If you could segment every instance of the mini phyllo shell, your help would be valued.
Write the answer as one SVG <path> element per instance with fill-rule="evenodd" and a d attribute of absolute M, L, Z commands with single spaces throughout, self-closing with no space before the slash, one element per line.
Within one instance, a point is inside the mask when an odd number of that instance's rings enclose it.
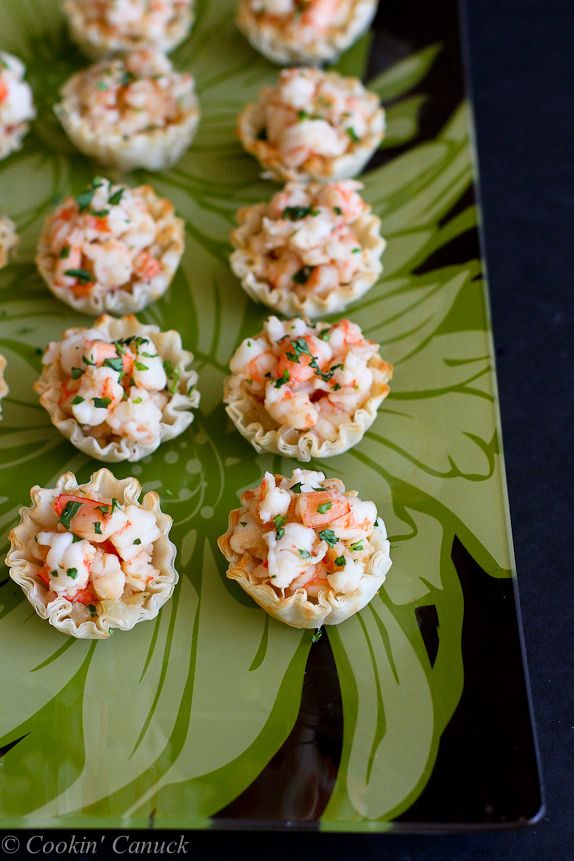
<path fill-rule="evenodd" d="M 131 187 L 98 177 L 76 197 L 68 197 L 47 217 L 40 237 L 36 259 L 40 273 L 55 296 L 82 313 L 97 315 L 105 311 L 117 314 L 139 311 L 162 296 L 171 284 L 184 250 L 184 222 L 176 216 L 172 202 L 158 196 L 150 185 Z"/>
<path fill-rule="evenodd" d="M 193 22 L 193 0 L 64 0 L 63 7 L 68 19 L 72 38 L 87 56 L 95 60 L 114 54 L 147 46 L 168 53 L 183 41 L 189 33 Z"/>
<path fill-rule="evenodd" d="M 247 105 L 239 116 L 238 134 L 245 149 L 256 157 L 264 169 L 266 177 L 281 180 L 338 180 L 358 175 L 380 144 L 384 134 L 385 116 L 377 95 L 365 89 L 358 79 L 313 68 L 294 68 L 282 71 L 275 86 L 264 87 L 257 101 Z"/>
<path fill-rule="evenodd" d="M 8 264 L 11 251 L 17 246 L 19 240 L 17 235 L 15 226 L 11 219 L 6 216 L 0 216 L 0 269 L 4 267 Z"/>
<path fill-rule="evenodd" d="M 22 142 L 29 129 L 29 124 L 36 116 L 31 88 L 24 79 L 25 67 L 18 58 L 0 50 L 0 160 L 22 147 Z"/>
<path fill-rule="evenodd" d="M 112 629 L 131 630 L 138 622 L 153 619 L 171 596 L 179 577 L 174 565 L 176 549 L 168 537 L 173 519 L 161 511 L 159 495 L 148 491 L 140 502 L 141 486 L 135 478 L 116 479 L 108 469 L 101 469 L 93 474 L 87 484 L 79 485 L 73 473 L 69 472 L 59 478 L 54 489 L 36 486 L 31 489 L 32 506 L 20 509 L 20 521 L 10 534 L 10 549 L 6 561 L 11 578 L 20 585 L 39 616 L 64 633 L 83 639 L 103 639 L 109 637 Z"/>
<path fill-rule="evenodd" d="M 4 378 L 4 374 L 7 362 L 4 356 L 0 353 L 0 421 L 2 417 L 2 407 L 1 402 L 4 397 L 6 397 L 9 392 L 8 386 Z"/>
<path fill-rule="evenodd" d="M 55 426 L 79 449 L 92 457 L 106 462 L 137 461 L 150 454 L 164 442 L 174 438 L 186 430 L 192 422 L 201 396 L 196 389 L 197 374 L 191 367 L 193 355 L 182 348 L 180 334 L 174 331 L 162 332 L 154 325 L 144 325 L 131 315 L 119 319 L 104 315 L 95 321 L 93 328 L 72 328 L 65 331 L 61 340 L 50 344 L 44 353 L 42 373 L 34 387 Z"/>
<path fill-rule="evenodd" d="M 227 412 L 238 430 L 260 452 L 271 452 L 305 461 L 340 454 L 359 442 L 376 417 L 378 408 L 388 393 L 393 367 L 380 357 L 378 343 L 366 339 L 357 325 L 346 319 L 332 325 L 320 322 L 314 325 L 301 318 L 282 321 L 272 316 L 267 320 L 261 333 L 243 341 L 229 362 L 232 374 L 224 383 L 224 397 Z"/>
<path fill-rule="evenodd" d="M 333 625 L 345 620 L 368 604 L 379 590 L 391 565 L 390 548 L 385 526 L 373 502 L 361 500 L 355 490 L 347 491 L 342 481 L 314 471 L 295 469 L 290 478 L 266 473 L 260 485 L 240 496 L 241 507 L 230 512 L 228 530 L 219 540 L 219 547 L 229 563 L 227 576 L 235 581 L 264 609 L 276 619 L 296 628 L 317 628 L 324 624 Z"/>
<path fill-rule="evenodd" d="M 237 24 L 252 46 L 271 61 L 283 65 L 297 63 L 310 65 L 333 61 L 337 56 L 351 46 L 369 26 L 375 14 L 378 0 L 297 0 L 240 0 L 237 17 Z"/>
<path fill-rule="evenodd" d="M 169 59 L 158 51 L 142 49 L 117 58 L 102 61 L 73 75 L 61 90 L 61 100 L 54 109 L 67 134 L 80 151 L 122 171 L 135 169 L 162 170 L 170 167 L 182 156 L 194 137 L 199 121 L 199 108 L 193 78 L 188 72 L 175 72 Z"/>
<path fill-rule="evenodd" d="M 237 216 L 239 227 L 231 233 L 231 241 L 235 249 L 230 259 L 232 268 L 250 297 L 288 316 L 301 314 L 312 317 L 343 311 L 349 303 L 359 298 L 373 286 L 382 272 L 381 256 L 386 244 L 380 233 L 380 220 L 358 193 L 363 185 L 353 180 L 344 180 L 337 183 L 290 183 L 267 202 L 240 209 Z"/>

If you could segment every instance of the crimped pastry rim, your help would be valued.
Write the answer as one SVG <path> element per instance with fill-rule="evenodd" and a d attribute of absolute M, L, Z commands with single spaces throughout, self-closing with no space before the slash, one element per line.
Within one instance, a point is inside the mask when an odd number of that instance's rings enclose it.
<path fill-rule="evenodd" d="M 272 586 L 259 581 L 251 575 L 250 568 L 258 562 L 249 552 L 241 556 L 233 551 L 230 544 L 231 537 L 238 523 L 243 510 L 239 508 L 230 511 L 227 530 L 218 540 L 218 546 L 229 563 L 226 575 L 229 579 L 235 580 L 252 599 L 275 619 L 296 628 L 318 628 L 324 624 L 333 625 L 341 623 L 360 610 L 370 602 L 382 585 L 391 566 L 390 547 L 385 528 L 379 525 L 378 531 L 382 533 L 378 540 L 379 548 L 369 561 L 370 569 L 361 578 L 364 587 L 338 599 L 333 588 L 320 592 L 316 602 L 308 600 L 304 587 L 295 591 L 292 596 L 282 598 Z"/>
<path fill-rule="evenodd" d="M 54 105 L 54 112 L 71 141 L 80 151 L 96 159 L 105 165 L 114 167 L 125 172 L 140 168 L 155 171 L 167 169 L 177 162 L 190 145 L 199 125 L 200 115 L 199 101 L 194 86 L 191 105 L 177 122 L 172 122 L 164 128 L 130 135 L 127 140 L 118 132 L 106 131 L 95 134 L 90 124 L 76 111 L 74 91 L 76 80 L 86 70 L 80 70 L 72 75 L 65 83 L 60 92 L 60 101 Z"/>
<path fill-rule="evenodd" d="M 237 133 L 245 150 L 256 158 L 264 170 L 263 177 L 273 179 L 280 182 L 313 180 L 317 182 L 347 179 L 357 176 L 378 148 L 383 138 L 385 129 L 385 112 L 377 96 L 359 81 L 365 92 L 377 102 L 378 108 L 369 119 L 368 131 L 358 143 L 354 143 L 351 151 L 332 158 L 316 157 L 315 162 L 305 168 L 305 163 L 298 168 L 290 168 L 283 164 L 278 154 L 271 156 L 266 152 L 269 148 L 266 141 L 258 140 L 257 135 L 260 128 L 260 101 L 272 87 L 263 87 L 256 102 L 246 104 L 239 115 L 237 123 Z M 349 80 L 354 79 L 332 71 L 325 74 Z"/>
<path fill-rule="evenodd" d="M 132 41 L 120 38 L 107 37 L 99 31 L 97 40 L 92 38 L 86 32 L 80 5 L 76 0 L 63 0 L 63 10 L 67 16 L 71 38 L 88 58 L 96 60 L 103 59 L 111 54 L 146 47 L 150 44 L 141 39 Z M 178 45 L 186 39 L 193 25 L 195 17 L 194 1 L 190 7 L 179 14 L 169 28 L 165 39 L 154 42 L 153 47 L 167 54 L 174 50 Z"/>
<path fill-rule="evenodd" d="M 176 391 L 162 411 L 165 419 L 160 425 L 160 435 L 154 444 L 131 442 L 124 438 L 101 446 L 95 438 L 85 433 L 76 419 L 65 414 L 59 406 L 60 386 L 63 379 L 57 361 L 44 365 L 40 378 L 34 383 L 34 389 L 40 396 L 40 403 L 47 411 L 53 424 L 75 447 L 94 458 L 105 462 L 138 461 L 152 453 L 163 443 L 178 436 L 190 426 L 194 419 L 193 409 L 198 407 L 201 393 L 195 388 L 188 396 Z M 188 391 L 190 386 L 197 386 L 198 374 L 191 366 L 194 359 L 192 352 L 183 349 L 180 334 L 174 330 L 162 332 L 158 326 L 142 324 L 132 314 L 118 319 L 108 315 L 103 315 L 94 322 L 93 328 L 98 328 L 115 340 L 133 335 L 149 337 L 163 357 L 169 359 L 180 371 L 180 380 Z M 86 327 L 73 327 L 64 331 L 58 344 L 69 334 L 83 331 Z"/>
<path fill-rule="evenodd" d="M 272 289 L 267 282 L 261 281 L 254 275 L 250 256 L 245 250 L 248 238 L 255 232 L 250 229 L 249 217 L 231 232 L 230 239 L 235 250 L 230 256 L 230 265 L 235 275 L 240 279 L 242 287 L 252 300 L 263 304 L 287 316 L 306 316 L 312 318 L 344 311 L 350 303 L 358 300 L 374 286 L 381 275 L 384 267 L 380 259 L 386 247 L 387 243 L 380 233 L 381 219 L 372 212 L 364 212 L 352 224 L 363 250 L 368 252 L 366 265 L 354 275 L 349 284 L 340 286 L 323 296 L 310 294 L 302 298 L 296 293 L 284 290 Z M 260 204 L 244 209 L 264 211 L 266 204 Z"/>
<path fill-rule="evenodd" d="M 49 238 L 49 228 L 57 209 L 48 214 L 44 221 L 38 244 L 35 261 L 40 274 L 54 296 L 81 313 L 92 315 L 108 312 L 114 314 L 134 313 L 142 310 L 152 302 L 160 298 L 170 287 L 183 255 L 185 246 L 185 222 L 175 214 L 175 209 L 171 201 L 158 195 L 150 184 L 136 187 L 130 187 L 130 191 L 137 191 L 143 198 L 151 214 L 157 221 L 157 232 L 169 231 L 169 238 L 159 260 L 162 266 L 161 277 L 165 284 L 154 283 L 159 276 L 149 281 L 135 281 L 130 290 L 121 288 L 111 291 L 98 291 L 94 289 L 84 296 L 75 296 L 70 288 L 57 285 L 54 280 L 54 274 L 57 258 L 51 249 Z"/>
<path fill-rule="evenodd" d="M 348 20 L 345 26 L 332 34 L 330 39 L 320 39 L 305 48 L 298 48 L 293 44 L 286 44 L 278 35 L 268 37 L 262 33 L 257 24 L 257 20 L 249 5 L 249 0 L 240 0 L 236 18 L 236 25 L 254 49 L 271 61 L 279 65 L 288 65 L 292 64 L 313 65 L 333 61 L 359 38 L 363 32 L 367 30 L 376 12 L 378 0 L 355 0 Z"/>
<path fill-rule="evenodd" d="M 30 492 L 32 505 L 20 507 L 20 523 L 9 532 L 10 550 L 5 559 L 11 579 L 22 587 L 26 597 L 40 617 L 47 620 L 59 631 L 81 639 L 107 639 L 110 635 L 110 627 L 130 631 L 138 622 L 155 618 L 161 608 L 169 599 L 179 578 L 175 567 L 176 547 L 169 538 L 172 518 L 161 511 L 159 495 L 154 492 L 147 492 L 140 503 L 141 485 L 134 476 L 118 480 L 109 469 L 103 468 L 92 474 L 89 482 L 79 485 L 72 471 L 60 476 L 53 489 L 34 486 Z M 45 526 L 33 517 L 41 515 L 41 506 L 47 507 L 56 496 L 63 492 L 72 492 L 80 488 L 99 497 L 117 498 L 121 503 L 135 504 L 155 514 L 161 534 L 154 544 L 152 563 L 161 573 L 150 597 L 128 605 L 121 601 L 101 601 L 105 610 L 94 620 L 90 619 L 79 624 L 69 615 L 74 605 L 67 598 L 59 597 L 50 602 L 46 600 L 48 591 L 35 575 L 38 564 L 30 560 L 29 546 L 37 532 Z"/>
<path fill-rule="evenodd" d="M 388 383 L 393 377 L 393 366 L 381 358 L 380 354 L 376 354 L 369 359 L 368 366 L 379 379 L 374 380 L 370 396 L 361 407 L 356 410 L 348 422 L 339 425 L 339 435 L 334 441 L 326 440 L 319 442 L 311 431 L 299 432 L 299 437 L 296 443 L 291 443 L 284 438 L 293 430 L 282 426 L 267 428 L 259 421 L 247 418 L 253 412 L 252 399 L 242 391 L 240 383 L 235 386 L 233 381 L 239 379 L 237 375 L 229 375 L 224 382 L 224 399 L 226 411 L 236 428 L 253 446 L 258 453 L 267 452 L 293 458 L 301 462 L 308 462 L 312 459 L 328 458 L 343 453 L 359 443 L 365 433 L 375 420 L 379 406 L 389 393 L 390 389 Z M 264 405 L 260 406 L 259 412 L 264 411 Z"/>

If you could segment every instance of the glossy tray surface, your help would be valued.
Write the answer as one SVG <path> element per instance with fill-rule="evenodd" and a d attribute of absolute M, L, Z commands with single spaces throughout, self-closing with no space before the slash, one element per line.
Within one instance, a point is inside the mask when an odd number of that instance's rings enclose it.
<path fill-rule="evenodd" d="M 197 139 L 180 163 L 168 173 L 135 175 L 172 199 L 187 223 L 185 258 L 170 292 L 139 319 L 179 330 L 196 357 L 202 404 L 191 430 L 136 466 L 113 466 L 116 476 L 137 475 L 146 490 L 156 489 L 173 521 L 181 584 L 156 621 L 98 643 L 67 639 L 38 618 L 4 571 L 0 575 L 0 827 L 303 827 L 362 831 L 520 824 L 537 817 L 541 800 L 522 658 L 488 312 L 478 234 L 470 112 L 464 93 L 456 4 L 382 2 L 373 30 L 339 60 L 338 68 L 367 80 L 388 109 L 388 136 L 363 178 L 366 196 L 381 217 L 388 244 L 382 281 L 347 312 L 396 366 L 391 394 L 364 440 L 349 453 L 315 465 L 376 501 L 391 534 L 393 566 L 379 596 L 360 614 L 312 642 L 311 632 L 296 631 L 271 620 L 224 577 L 225 565 L 215 545 L 240 490 L 258 481 L 264 469 L 288 473 L 294 463 L 256 454 L 228 423 L 220 399 L 228 358 L 240 340 L 258 330 L 267 312 L 247 299 L 227 265 L 228 237 L 237 207 L 267 198 L 274 189 L 233 136 L 237 113 L 277 71 L 254 53 L 234 27 L 232 0 L 202 0 L 190 39 L 174 54 L 175 64 L 195 75 L 203 114 Z M 1 0 L 0 47 L 19 55 L 26 64 L 40 114 L 21 152 L 0 163 L 0 210 L 15 220 L 22 239 L 18 260 L 0 274 L 0 351 L 8 360 L 9 395 L 0 427 L 0 527 L 3 545 L 32 484 L 46 485 L 70 468 L 84 481 L 98 465 L 74 449 L 50 423 L 31 388 L 40 369 L 40 351 L 67 326 L 88 322 L 50 296 L 32 265 L 41 222 L 59 196 L 79 189 L 99 170 L 71 147 L 51 111 L 58 88 L 84 62 L 69 42 L 56 0 Z"/>

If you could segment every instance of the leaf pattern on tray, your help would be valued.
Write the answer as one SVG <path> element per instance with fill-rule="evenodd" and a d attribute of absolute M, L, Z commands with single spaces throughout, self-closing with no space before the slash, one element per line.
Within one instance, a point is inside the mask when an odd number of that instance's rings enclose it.
<path fill-rule="evenodd" d="M 232 0 L 201 1 L 191 38 L 174 53 L 175 64 L 194 72 L 203 117 L 194 146 L 171 171 L 160 175 L 135 174 L 171 199 L 187 222 L 186 255 L 170 292 L 139 318 L 181 331 L 185 346 L 195 354 L 203 405 L 189 432 L 138 464 L 113 467 L 118 477 L 136 473 L 146 490 L 157 489 L 173 521 L 181 581 L 174 597 L 156 620 L 101 644 L 67 640 L 37 618 L 14 583 L 0 577 L 0 689 L 11 706 L 0 728 L 0 748 L 21 739 L 4 757 L 0 807 L 5 825 L 144 826 L 155 809 L 157 826 L 206 827 L 210 816 L 247 787 L 286 739 L 296 719 L 311 636 L 271 621 L 224 577 L 224 565 L 215 544 L 240 491 L 258 480 L 265 468 L 289 471 L 294 464 L 254 453 L 227 422 L 220 398 L 228 358 L 239 340 L 258 329 L 267 311 L 248 302 L 227 265 L 228 237 L 237 207 L 269 197 L 272 191 L 233 135 L 237 113 L 277 71 L 253 53 L 232 25 Z M 371 84 L 389 105 L 383 164 L 364 175 L 365 195 L 382 218 L 387 245 L 384 279 L 347 313 L 383 344 L 382 354 L 397 366 L 391 394 L 370 432 L 355 450 L 317 466 L 377 501 L 392 538 L 393 567 L 379 596 L 359 615 L 330 633 L 342 691 L 345 720 L 342 764 L 323 824 L 325 828 L 379 828 L 414 800 L 430 774 L 441 734 L 459 700 L 463 679 L 461 647 L 462 593 L 449 553 L 456 533 L 491 576 L 510 576 L 512 564 L 505 524 L 506 498 L 498 435 L 492 352 L 480 260 L 427 268 L 422 265 L 456 237 L 476 227 L 477 211 L 471 204 L 448 216 L 473 181 L 468 108 L 462 104 L 434 141 L 417 143 L 419 115 L 426 100 L 423 83 L 441 48 L 434 44 L 387 69 Z M 79 190 L 98 168 L 74 151 L 51 112 L 57 87 L 84 61 L 68 41 L 57 0 L 5 0 L 2 45 L 24 59 L 40 113 L 21 152 L 0 163 L 1 208 L 16 221 L 22 241 L 16 261 L 0 275 L 0 352 L 7 356 L 10 391 L 0 429 L 0 524 L 2 547 L 32 484 L 48 484 L 69 468 L 86 481 L 95 465 L 61 438 L 31 390 L 40 368 L 40 350 L 66 327 L 87 321 L 51 297 L 35 271 L 32 256 L 42 219 L 62 194 Z M 432 667 L 415 617 L 417 607 L 436 606 L 441 641 Z M 336 63 L 343 74 L 364 74 L 370 43 L 368 34 Z"/>

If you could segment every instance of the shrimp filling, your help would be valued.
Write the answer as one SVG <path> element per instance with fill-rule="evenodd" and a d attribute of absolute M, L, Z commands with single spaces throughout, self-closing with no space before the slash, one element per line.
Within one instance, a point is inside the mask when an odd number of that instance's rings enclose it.
<path fill-rule="evenodd" d="M 283 191 L 276 193 L 268 204 L 245 208 L 239 212 L 240 225 L 250 220 L 252 227 L 245 250 L 251 256 L 253 273 L 258 280 L 268 284 L 272 290 L 295 293 L 303 299 L 312 294 L 323 296 L 350 282 L 365 266 L 364 251 L 353 226 L 359 217 L 369 212 L 370 208 L 357 192 L 363 186 L 356 181 L 348 180 L 329 184 L 313 184 L 288 183 Z"/>
<path fill-rule="evenodd" d="M 321 591 L 331 590 L 343 596 L 358 589 L 362 577 L 368 573 L 368 564 L 376 550 L 370 540 L 379 528 L 376 506 L 373 502 L 360 500 L 356 491 L 347 491 L 339 479 L 326 479 L 322 472 L 295 469 L 290 478 L 266 474 L 260 486 L 243 494 L 237 523 L 230 540 L 231 550 L 240 555 L 250 554 L 254 560 L 251 572 L 254 580 L 270 585 L 284 597 L 304 588 L 309 599 L 316 599 Z"/>
<path fill-rule="evenodd" d="M 72 79 L 73 87 L 74 109 L 93 132 L 99 136 L 113 134 L 128 140 L 132 135 L 146 134 L 181 123 L 195 105 L 194 82 L 191 74 L 174 72 L 170 60 L 157 50 L 141 49 L 127 54 L 122 58 L 104 60 L 79 73 Z"/>
<path fill-rule="evenodd" d="M 152 564 L 154 543 L 161 535 L 154 514 L 134 504 L 123 505 L 116 499 L 92 499 L 79 489 L 72 494 L 59 494 L 52 503 L 53 524 L 36 534 L 33 553 L 37 568 L 37 577 L 48 591 L 48 602 L 62 597 L 72 602 L 86 605 L 90 617 L 97 617 L 102 609 L 99 602 L 129 600 L 130 596 L 144 593 L 161 572 Z"/>
<path fill-rule="evenodd" d="M 11 219 L 5 216 L 0 216 L 0 269 L 7 265 L 10 253 L 14 247 L 18 244 L 18 238 L 14 224 Z"/>
<path fill-rule="evenodd" d="M 249 0 L 250 9 L 255 15 L 259 26 L 262 31 L 271 35 L 280 35 L 282 42 L 299 47 L 314 44 L 318 38 L 324 38 L 346 26 L 357 0 Z"/>
<path fill-rule="evenodd" d="M 131 41 L 141 41 L 149 44 L 160 43 L 166 39 L 171 28 L 183 14 L 188 13 L 192 5 L 192 0 L 76 0 L 76 4 L 81 10 L 85 29 L 88 34 L 103 35 L 109 38 L 119 38 Z"/>
<path fill-rule="evenodd" d="M 337 438 L 341 424 L 349 422 L 352 416 L 370 397 L 374 376 L 368 361 L 378 353 L 378 343 L 365 339 L 357 325 L 346 319 L 331 326 L 323 323 L 309 324 L 299 317 L 284 321 L 272 316 L 266 321 L 262 335 L 244 340 L 230 361 L 230 369 L 245 396 L 262 407 L 277 425 L 300 431 L 310 431 L 322 440 L 333 440 Z"/>
<path fill-rule="evenodd" d="M 108 293 L 119 290 L 131 292 L 135 284 L 155 282 L 159 279 L 167 278 L 162 260 L 169 239 L 166 227 L 168 219 L 173 219 L 173 206 L 169 201 L 156 197 L 150 186 L 131 188 L 97 176 L 90 185 L 74 198 L 68 197 L 48 219 L 47 241 L 54 260 L 53 279 L 55 286 L 68 289 L 77 297 L 88 296 L 94 289 Z"/>
<path fill-rule="evenodd" d="M 153 342 L 145 337 L 135 336 L 113 341 L 97 329 L 73 331 L 60 342 L 51 343 L 43 359 L 45 366 L 58 361 L 62 378 L 59 405 L 62 411 L 75 419 L 84 431 L 104 444 L 118 438 L 126 438 L 132 442 L 150 445 L 160 438 L 163 411 L 169 401 L 179 390 L 180 371 L 172 362 L 162 360 Z"/>
<path fill-rule="evenodd" d="M 290 169 L 301 168 L 311 157 L 327 161 L 353 152 L 357 144 L 369 134 L 373 119 L 380 111 L 379 99 L 376 95 L 367 91 L 358 79 L 344 77 L 336 73 L 301 67 L 283 70 L 275 87 L 263 89 L 258 105 L 259 128 L 257 132 L 258 142 L 264 143 L 265 157 L 278 159 Z"/>
<path fill-rule="evenodd" d="M 28 128 L 28 122 L 36 117 L 31 88 L 24 79 L 25 68 L 19 59 L 0 50 L 0 158 L 17 149 Z"/>

